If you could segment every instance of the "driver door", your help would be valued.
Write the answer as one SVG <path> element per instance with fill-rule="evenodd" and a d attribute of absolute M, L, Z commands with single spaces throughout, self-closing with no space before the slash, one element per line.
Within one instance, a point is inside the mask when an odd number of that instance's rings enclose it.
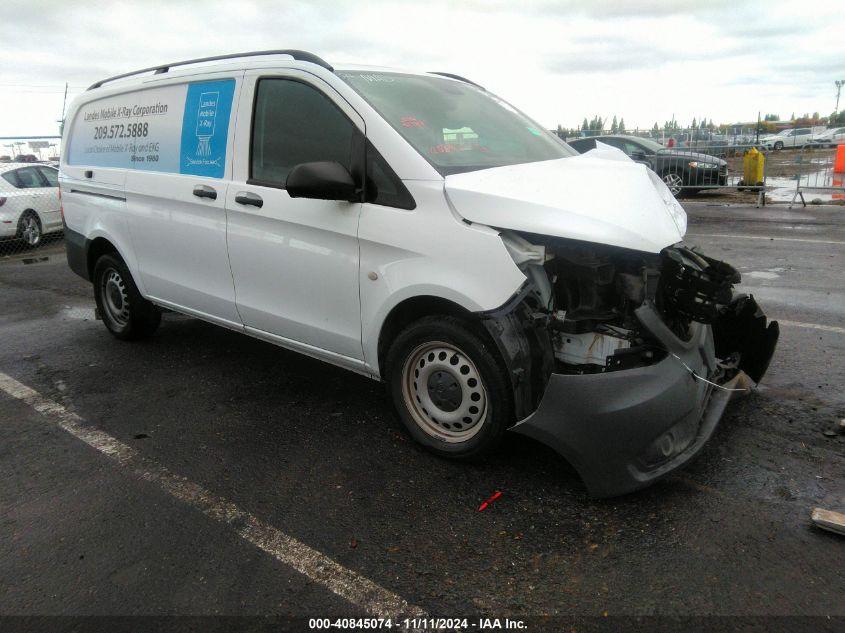
<path fill-rule="evenodd" d="M 283 75 L 246 74 L 244 95 L 238 121 L 238 145 L 235 174 L 226 199 L 228 251 L 235 288 L 237 309 L 247 330 L 259 336 L 312 355 L 354 368 L 363 363 L 358 277 L 359 255 L 357 232 L 362 203 L 342 201 L 292 198 L 285 189 L 286 177 L 297 164 L 315 161 L 336 161 L 353 173 L 359 173 L 363 158 L 364 120 L 334 93 L 332 88 L 312 75 L 291 69 Z"/>

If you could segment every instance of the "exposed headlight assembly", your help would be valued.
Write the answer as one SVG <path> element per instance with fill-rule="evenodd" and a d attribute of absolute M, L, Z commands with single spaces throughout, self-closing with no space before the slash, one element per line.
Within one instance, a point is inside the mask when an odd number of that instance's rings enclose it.
<path fill-rule="evenodd" d="M 719 169 L 719 163 L 708 162 L 692 161 L 688 163 L 689 167 L 693 168 L 702 169 Z"/>

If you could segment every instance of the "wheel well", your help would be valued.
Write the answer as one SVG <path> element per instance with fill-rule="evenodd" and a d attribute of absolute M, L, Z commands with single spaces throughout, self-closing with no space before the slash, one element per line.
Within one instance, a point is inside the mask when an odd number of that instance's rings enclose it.
<path fill-rule="evenodd" d="M 461 306 L 449 300 L 433 296 L 417 296 L 405 300 L 396 305 L 390 312 L 386 318 L 379 333 L 378 352 L 378 361 L 380 372 L 384 373 L 384 361 L 391 343 L 400 332 L 411 323 L 425 316 L 438 315 L 446 315 L 464 318 L 470 321 L 476 320 L 475 315 Z"/>
<path fill-rule="evenodd" d="M 89 279 L 93 279 L 93 272 L 97 261 L 103 254 L 112 253 L 119 256 L 119 253 L 112 243 L 100 236 L 92 241 L 88 248 L 87 259 L 87 268 Z"/>

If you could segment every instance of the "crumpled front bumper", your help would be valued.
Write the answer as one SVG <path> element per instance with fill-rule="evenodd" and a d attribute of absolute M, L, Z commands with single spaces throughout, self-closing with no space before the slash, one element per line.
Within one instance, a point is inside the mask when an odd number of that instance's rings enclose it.
<path fill-rule="evenodd" d="M 601 497 L 620 495 L 646 486 L 686 463 L 698 453 L 712 434 L 733 392 L 718 388 L 691 374 L 717 382 L 719 376 L 711 325 L 692 323 L 690 340 L 682 341 L 666 326 L 652 305 L 646 302 L 636 312 L 637 319 L 670 351 L 664 359 L 650 366 L 593 374 L 576 375 L 552 374 L 537 410 L 510 429 L 549 445 L 565 457 L 580 474 L 591 495 Z M 721 386 L 732 390 L 747 379 L 742 371 Z"/>

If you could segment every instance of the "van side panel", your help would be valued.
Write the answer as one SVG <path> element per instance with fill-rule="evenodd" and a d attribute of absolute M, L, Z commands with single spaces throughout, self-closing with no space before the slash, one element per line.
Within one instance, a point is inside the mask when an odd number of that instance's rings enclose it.
<path fill-rule="evenodd" d="M 75 220 L 77 212 L 102 220 L 117 211 L 121 220 L 104 220 L 120 233 L 110 241 L 122 243 L 121 251 L 143 296 L 173 307 L 186 309 L 215 320 L 241 325 L 234 303 L 234 289 L 227 255 L 225 200 L 231 174 L 232 142 L 242 70 L 225 73 L 202 73 L 186 78 L 173 78 L 123 90 L 111 90 L 99 99 L 82 103 L 75 112 L 63 157 L 63 173 L 71 189 L 98 185 L 80 202 L 73 191 L 65 205 L 69 229 L 81 228 L 87 240 L 93 239 L 94 228 Z M 113 207 L 119 197 L 121 204 L 119 212 Z M 91 193 L 108 195 L 96 198 Z"/>

